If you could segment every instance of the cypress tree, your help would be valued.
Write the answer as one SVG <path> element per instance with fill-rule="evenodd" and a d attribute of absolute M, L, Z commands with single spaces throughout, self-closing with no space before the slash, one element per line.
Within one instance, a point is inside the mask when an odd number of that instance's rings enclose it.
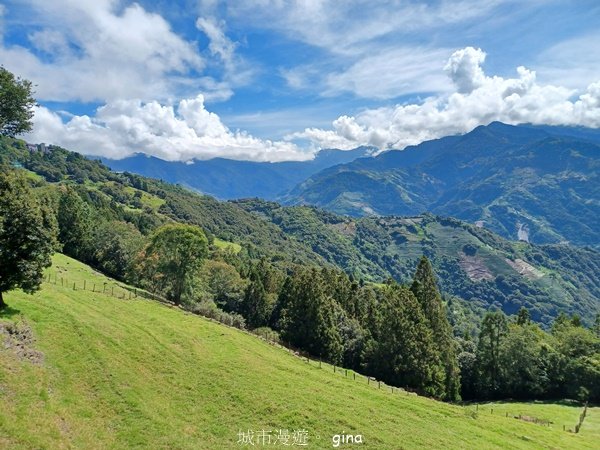
<path fill-rule="evenodd" d="M 395 284 L 385 287 L 382 300 L 382 318 L 380 326 L 380 335 L 370 359 L 369 366 L 370 370 L 390 383 L 402 386 L 409 386 L 418 390 L 425 395 L 441 398 L 445 397 L 445 372 L 439 354 L 434 347 L 432 332 L 415 296 L 410 290 Z"/>
<path fill-rule="evenodd" d="M 257 328 L 266 325 L 271 311 L 270 305 L 265 288 L 259 276 L 254 272 L 250 278 L 250 282 L 246 289 L 243 302 L 242 309 L 243 314 L 248 324 L 252 328 Z"/>
<path fill-rule="evenodd" d="M 456 345 L 453 338 L 452 329 L 448 321 L 445 307 L 438 289 L 434 273 L 429 261 L 424 255 L 419 263 L 410 289 L 416 298 L 431 329 L 436 350 L 444 366 L 445 374 L 445 390 L 443 398 L 449 400 L 458 400 L 460 396 L 460 373 L 458 365 Z"/>
<path fill-rule="evenodd" d="M 482 322 L 477 351 L 477 358 L 479 389 L 480 394 L 491 397 L 497 397 L 501 391 L 501 385 L 503 377 L 503 368 L 501 364 L 500 355 L 501 349 L 508 333 L 508 322 L 505 315 L 501 311 L 487 312 Z"/>
<path fill-rule="evenodd" d="M 281 309 L 279 322 L 281 327 L 282 338 L 307 351 L 314 355 L 320 355 L 334 363 L 340 362 L 343 349 L 341 338 L 335 319 L 335 306 L 334 301 L 327 293 L 320 272 L 314 269 L 299 268 L 285 284 L 279 301 L 287 303 Z"/>

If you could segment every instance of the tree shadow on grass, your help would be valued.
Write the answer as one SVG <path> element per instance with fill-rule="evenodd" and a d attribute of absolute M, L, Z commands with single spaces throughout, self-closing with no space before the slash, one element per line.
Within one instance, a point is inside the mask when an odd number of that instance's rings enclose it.
<path fill-rule="evenodd" d="M 17 315 L 21 313 L 21 311 L 10 306 L 7 306 L 3 308 L 0 308 L 0 319 L 7 319 Z"/>

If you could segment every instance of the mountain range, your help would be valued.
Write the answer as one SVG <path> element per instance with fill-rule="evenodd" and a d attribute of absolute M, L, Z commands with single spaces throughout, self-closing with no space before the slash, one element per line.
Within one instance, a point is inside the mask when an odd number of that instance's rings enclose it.
<path fill-rule="evenodd" d="M 139 153 L 133 156 L 119 160 L 103 158 L 102 161 L 113 170 L 123 172 L 127 171 L 173 183 L 177 183 L 199 192 L 224 200 L 251 197 L 259 197 L 265 199 L 275 199 L 312 175 L 324 169 L 370 155 L 375 149 L 368 147 L 361 147 L 350 151 L 334 150 L 321 150 L 316 154 L 314 159 L 303 161 L 275 162 L 264 162 L 242 161 L 219 158 L 207 160 L 196 160 L 189 162 L 172 162 Z"/>
<path fill-rule="evenodd" d="M 512 126 L 496 122 L 486 126 L 480 126 L 463 136 L 450 136 L 409 147 L 402 151 L 387 151 L 375 157 L 363 158 L 323 170 L 302 182 L 281 199 L 286 204 L 312 204 L 340 214 L 354 216 L 382 215 L 413 215 L 427 212 L 454 217 L 488 228 L 505 237 L 540 243 L 568 242 L 579 245 L 599 246 L 600 242 L 600 178 L 600 134 L 598 130 L 563 127 Z"/>
<path fill-rule="evenodd" d="M 600 216 L 600 197 L 598 171 L 600 164 L 600 131 L 588 128 L 526 125 L 514 126 L 494 122 L 486 126 L 480 126 L 465 135 L 444 137 L 400 150 L 389 150 L 374 156 L 375 149 L 367 147 L 346 151 L 331 149 L 319 151 L 313 160 L 271 163 L 267 162 L 237 161 L 221 158 L 188 163 L 170 162 L 140 154 L 120 160 L 102 160 L 115 171 L 131 172 L 173 183 L 222 199 L 259 198 L 278 201 L 288 205 L 314 205 L 339 214 L 353 216 L 416 215 L 427 212 L 454 217 L 487 228 L 507 238 L 542 243 L 568 243 L 598 247 L 600 243 L 600 227 L 596 218 Z"/>

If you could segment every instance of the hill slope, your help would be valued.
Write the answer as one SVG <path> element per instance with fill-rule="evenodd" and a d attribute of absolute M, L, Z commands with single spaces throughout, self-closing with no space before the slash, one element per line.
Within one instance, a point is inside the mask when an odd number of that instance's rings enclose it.
<path fill-rule="evenodd" d="M 308 448 L 331 448 L 334 434 L 362 434 L 365 443 L 358 448 L 394 449 L 399 448 L 595 448 L 598 432 L 585 424 L 578 435 L 561 430 L 563 424 L 572 429 L 581 409 L 565 406 L 512 404 L 493 414 L 487 410 L 455 406 L 374 386 L 359 376 L 356 380 L 328 367 L 306 362 L 253 336 L 147 300 L 121 300 L 107 295 L 45 283 L 42 291 L 32 297 L 15 291 L 5 295 L 11 308 L 0 316 L 0 323 L 20 322 L 20 330 L 31 330 L 35 339 L 21 339 L 27 351 L 19 352 L 7 344 L 7 335 L 0 334 L 5 344 L 0 347 L 0 447 L 17 449 L 38 448 L 237 448 L 239 430 L 308 430 Z M 57 254 L 49 273 L 64 277 L 80 286 L 83 281 L 100 285 L 109 280 L 76 261 Z M 554 422 L 548 427 L 504 416 L 508 408 L 517 415 L 523 410 Z M 586 420 L 592 425 L 600 410 L 591 407 Z"/>
<path fill-rule="evenodd" d="M 359 148 L 349 151 L 345 151 L 329 149 L 320 151 L 313 160 L 270 163 L 265 162 L 240 161 L 218 158 L 202 161 L 195 161 L 191 164 L 180 162 L 170 162 L 140 154 L 120 160 L 103 159 L 103 162 L 114 170 L 126 171 L 183 185 L 200 192 L 222 199 L 257 197 L 268 199 L 273 199 L 287 191 L 310 176 L 328 167 L 349 162 L 357 158 L 367 156 L 373 150 L 368 148 Z"/>
<path fill-rule="evenodd" d="M 0 160 L 5 159 L 7 163 L 27 168 L 45 197 L 57 197 L 60 190 L 70 185 L 103 219 L 128 222 L 146 234 L 165 222 L 174 221 L 199 225 L 212 236 L 231 242 L 252 258 L 263 256 L 287 270 L 290 264 L 335 265 L 348 273 L 372 282 L 381 282 L 391 276 L 401 282 L 409 282 L 421 254 L 430 257 L 438 274 L 443 293 L 463 298 L 467 303 L 457 304 L 455 323 L 464 322 L 464 315 L 480 314 L 492 304 L 510 314 L 527 305 L 534 319 L 547 325 L 560 311 L 579 314 L 588 325 L 600 309 L 600 252 L 564 245 L 533 245 L 509 242 L 486 230 L 452 219 L 428 215 L 404 219 L 395 217 L 351 219 L 309 207 L 283 207 L 276 203 L 253 200 L 221 202 L 174 185 L 131 174 L 115 174 L 99 162 L 89 160 L 76 153 L 57 148 L 48 153 L 29 152 L 21 141 L 2 138 L 0 142 Z"/>
<path fill-rule="evenodd" d="M 440 288 L 446 294 L 466 300 L 467 311 L 481 312 L 493 306 L 509 314 L 515 314 L 521 306 L 526 306 L 536 321 L 548 325 L 561 310 L 579 314 L 589 324 L 600 309 L 600 255 L 597 251 L 564 245 L 537 245 L 508 241 L 485 229 L 454 219 L 427 214 L 409 217 L 348 218 L 329 213 L 313 207 L 283 207 L 276 203 L 256 200 L 244 200 L 235 203 L 250 212 L 258 214 L 280 227 L 285 233 L 311 246 L 312 250 L 351 273 L 372 281 L 380 281 L 389 276 L 404 283 L 409 283 L 421 255 L 426 255 L 431 261 L 438 276 Z M 460 303 L 450 309 L 457 326 L 463 319 L 464 311 Z"/>
<path fill-rule="evenodd" d="M 428 142 L 400 151 L 389 151 L 374 158 L 362 158 L 350 163 L 329 168 L 313 176 L 293 189 L 284 199 L 287 204 L 313 204 L 338 213 L 354 215 L 414 215 L 427 211 L 472 222 L 480 221 L 495 232 L 512 239 L 526 239 L 536 243 L 570 242 L 579 245 L 600 245 L 600 227 L 596 218 L 600 216 L 600 132 L 573 128 L 516 126 L 493 123 L 488 126 L 481 126 L 463 136 L 452 136 Z"/>

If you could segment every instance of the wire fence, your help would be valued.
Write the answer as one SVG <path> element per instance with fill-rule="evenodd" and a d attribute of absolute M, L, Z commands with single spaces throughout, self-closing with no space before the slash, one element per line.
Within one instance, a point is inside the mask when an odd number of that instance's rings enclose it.
<path fill-rule="evenodd" d="M 75 291 L 82 290 L 105 295 L 124 300 L 126 299 L 141 298 L 157 301 L 168 304 L 173 304 L 161 296 L 139 288 L 133 287 L 113 281 L 89 281 L 86 279 L 75 279 L 55 273 L 49 273 L 44 277 L 44 282 L 65 288 Z"/>
<path fill-rule="evenodd" d="M 337 365 L 326 361 L 292 345 L 292 344 L 273 337 L 273 332 L 269 333 L 266 329 L 262 331 L 252 331 L 198 312 L 191 311 L 173 303 L 161 296 L 143 289 L 130 286 L 113 281 L 93 282 L 85 279 L 74 280 L 56 273 L 50 273 L 45 276 L 44 282 L 75 291 L 82 290 L 104 295 L 123 300 L 128 300 L 140 298 L 155 301 L 170 307 L 177 307 L 185 312 L 203 317 L 209 321 L 219 323 L 230 328 L 234 328 L 247 334 L 258 338 L 271 345 L 279 348 L 315 367 L 327 370 L 334 374 L 356 382 L 362 383 L 382 391 L 400 395 L 411 396 L 418 396 L 419 392 L 407 386 L 403 387 L 393 386 L 375 378 Z M 512 414 L 505 411 L 505 417 L 517 419 L 549 427 L 555 422 L 521 414 Z M 566 425 L 562 425 L 563 431 L 579 433 L 587 413 L 588 405 L 586 401 L 578 422 L 573 429 L 567 429 Z M 471 416 L 476 418 L 479 413 L 479 404 L 475 404 L 475 412 Z M 494 414 L 494 408 L 490 406 L 490 414 Z"/>

